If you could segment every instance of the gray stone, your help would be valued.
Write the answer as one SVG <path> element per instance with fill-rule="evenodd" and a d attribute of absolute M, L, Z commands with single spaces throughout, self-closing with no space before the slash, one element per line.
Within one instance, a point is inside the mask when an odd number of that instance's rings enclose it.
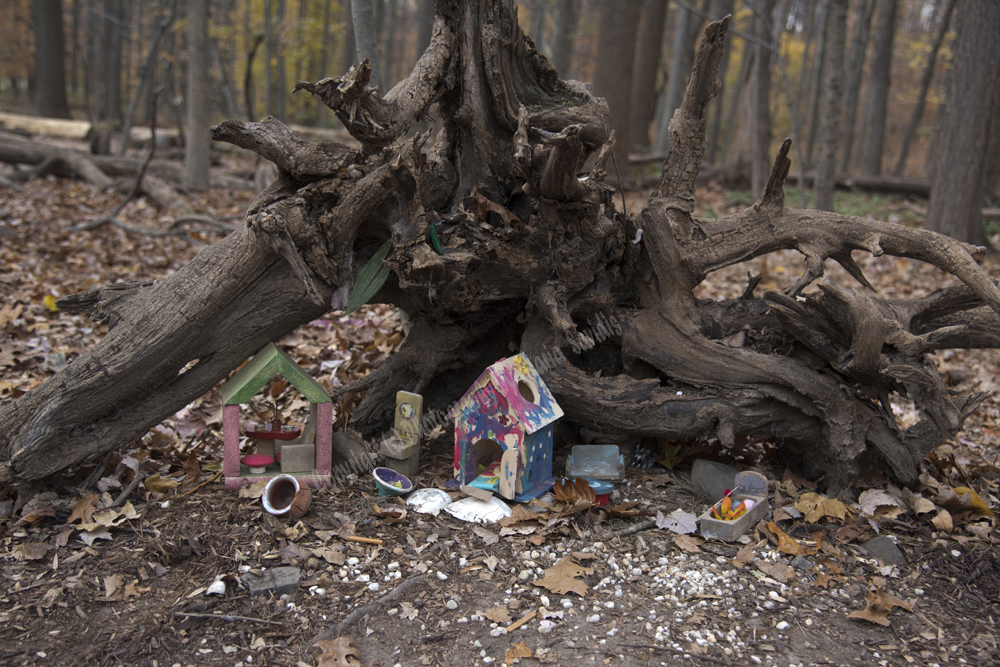
<path fill-rule="evenodd" d="M 694 483 L 700 488 L 715 502 L 722 498 L 726 490 L 735 488 L 735 478 L 739 471 L 726 464 L 700 459 L 696 459 L 693 464 L 691 476 Z"/>
<path fill-rule="evenodd" d="M 867 541 L 864 545 L 866 549 L 867 557 L 872 559 L 876 559 L 882 563 L 887 565 L 906 566 L 907 560 L 892 538 L 887 536 L 880 536 Z"/>
<path fill-rule="evenodd" d="M 332 465 L 337 466 L 355 460 L 370 460 L 370 453 L 368 448 L 364 444 L 342 432 L 335 432 L 332 436 Z"/>
<path fill-rule="evenodd" d="M 801 555 L 796 555 L 794 559 L 790 563 L 793 568 L 798 569 L 804 571 L 808 571 L 813 569 L 814 563 L 810 560 Z"/>
<path fill-rule="evenodd" d="M 389 468 L 407 477 L 413 477 L 419 473 L 419 446 L 415 454 L 406 458 L 396 458 L 385 456 L 381 467 Z"/>
<path fill-rule="evenodd" d="M 288 593 L 292 593 L 298 589 L 301 576 L 300 568 L 293 566 L 284 566 L 263 571 L 261 576 L 250 572 L 243 575 L 241 579 L 247 586 L 251 595 L 272 593 L 277 596 Z"/>

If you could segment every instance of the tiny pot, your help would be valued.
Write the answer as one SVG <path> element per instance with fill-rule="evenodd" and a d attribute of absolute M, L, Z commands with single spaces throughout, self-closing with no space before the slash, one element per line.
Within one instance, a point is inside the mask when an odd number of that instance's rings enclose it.
<path fill-rule="evenodd" d="M 297 518 L 307 511 L 311 502 L 311 493 L 308 487 L 300 483 L 294 476 L 286 474 L 279 474 L 268 481 L 261 499 L 264 509 L 271 514 L 281 516 L 287 515 L 291 518 Z"/>

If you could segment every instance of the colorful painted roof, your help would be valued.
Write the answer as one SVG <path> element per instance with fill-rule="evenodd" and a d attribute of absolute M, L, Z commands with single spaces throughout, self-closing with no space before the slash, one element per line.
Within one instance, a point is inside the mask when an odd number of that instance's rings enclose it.
<path fill-rule="evenodd" d="M 245 404 L 270 380 L 278 373 L 293 386 L 308 400 L 313 403 L 322 403 L 331 402 L 331 398 L 319 383 L 310 376 L 293 360 L 271 342 L 263 348 L 227 382 L 222 387 L 223 404 Z"/>
<path fill-rule="evenodd" d="M 473 403 L 477 391 L 492 382 L 494 387 L 508 402 L 510 414 L 528 433 L 533 433 L 563 416 L 563 412 L 527 356 L 522 353 L 513 357 L 502 359 L 486 369 L 471 387 L 448 413 L 446 419 L 454 419 Z"/>

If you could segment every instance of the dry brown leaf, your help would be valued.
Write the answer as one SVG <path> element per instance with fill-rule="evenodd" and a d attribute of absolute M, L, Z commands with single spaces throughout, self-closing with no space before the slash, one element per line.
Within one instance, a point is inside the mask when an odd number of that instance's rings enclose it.
<path fill-rule="evenodd" d="M 157 492 L 164 493 L 179 486 L 180 482 L 167 478 L 162 478 L 158 473 L 145 478 L 142 483 L 146 489 L 152 492 Z"/>
<path fill-rule="evenodd" d="M 953 533 L 954 527 L 952 517 L 948 510 L 943 509 L 931 520 L 932 523 L 937 529 L 947 533 Z"/>
<path fill-rule="evenodd" d="M 180 485 L 182 489 L 187 489 L 197 485 L 201 477 L 201 468 L 197 453 L 193 450 L 182 462 L 183 467 L 186 474 Z"/>
<path fill-rule="evenodd" d="M 813 587 L 823 588 L 827 588 L 832 579 L 831 575 L 825 574 L 818 574 L 813 582 Z"/>
<path fill-rule="evenodd" d="M 753 553 L 758 544 L 751 541 L 751 542 L 740 549 L 732 561 L 735 566 L 741 569 L 753 560 Z"/>
<path fill-rule="evenodd" d="M 103 580 L 105 591 L 105 598 L 111 598 L 116 593 L 123 583 L 122 575 L 116 574 L 115 575 L 105 576 Z"/>
<path fill-rule="evenodd" d="M 814 492 L 803 493 L 795 503 L 795 507 L 804 514 L 804 520 L 808 523 L 815 523 L 824 517 L 828 517 L 843 521 L 846 515 L 846 507 L 841 501 L 823 496 Z"/>
<path fill-rule="evenodd" d="M 542 534 L 533 534 L 528 537 L 527 541 L 535 546 L 541 546 L 546 540 L 546 536 Z"/>
<path fill-rule="evenodd" d="M 506 624 L 510 622 L 511 618 L 510 612 L 507 606 L 502 605 L 491 608 L 485 612 L 485 616 L 490 619 L 490 620 L 500 624 Z"/>
<path fill-rule="evenodd" d="M 807 550 L 799 543 L 778 527 L 775 522 L 772 521 L 767 524 L 767 528 L 777 536 L 778 540 L 778 551 L 791 555 L 807 555 Z"/>
<path fill-rule="evenodd" d="M 596 499 L 596 495 L 586 479 L 582 478 L 571 479 L 562 479 L 557 481 L 553 487 L 553 493 L 556 499 L 564 502 L 568 502 L 572 504 L 584 503 L 588 503 L 592 504 Z"/>
<path fill-rule="evenodd" d="M 781 486 L 792 494 L 797 493 L 799 489 L 803 489 L 814 490 L 817 486 L 817 482 L 812 482 L 798 476 L 787 469 L 783 473 Z"/>
<path fill-rule="evenodd" d="M 857 523 L 851 523 L 843 526 L 836 531 L 835 537 L 839 540 L 845 543 L 849 543 L 862 537 L 868 534 L 868 527 Z"/>
<path fill-rule="evenodd" d="M 347 636 L 329 640 L 322 640 L 315 642 L 314 646 L 318 647 L 322 652 L 317 658 L 317 667 L 363 667 L 358 649 L 354 644 L 354 638 Z"/>
<path fill-rule="evenodd" d="M 902 487 L 902 496 L 903 500 L 915 514 L 921 514 L 935 511 L 935 505 L 929 499 L 925 498 L 919 493 L 911 491 L 908 487 Z"/>
<path fill-rule="evenodd" d="M 898 606 L 912 612 L 913 610 L 912 604 L 906 602 L 882 589 L 866 593 L 866 608 L 863 610 L 851 612 L 847 618 L 856 618 L 889 627 L 890 623 L 887 617 L 893 608 Z"/>
<path fill-rule="evenodd" d="M 523 505 L 514 505 L 511 516 L 501 518 L 499 522 L 501 526 L 505 527 L 513 525 L 521 522 L 539 519 L 543 516 L 530 510 Z"/>
<path fill-rule="evenodd" d="M 253 499 L 260 498 L 263 494 L 268 480 L 263 479 L 242 487 L 238 490 L 238 497 Z"/>
<path fill-rule="evenodd" d="M 755 566 L 766 575 L 774 579 L 780 583 L 786 583 L 790 580 L 795 578 L 795 570 L 783 562 L 775 562 L 765 561 L 761 559 L 757 559 L 753 561 Z"/>
<path fill-rule="evenodd" d="M 43 507 L 35 510 L 26 515 L 24 515 L 17 521 L 15 525 L 25 525 L 38 523 L 38 522 L 47 517 L 53 517 L 55 514 L 55 510 L 54 505 L 51 503 Z"/>
<path fill-rule="evenodd" d="M 588 588 L 584 581 L 575 578 L 593 574 L 594 569 L 577 564 L 571 557 L 564 557 L 553 566 L 545 571 L 545 577 L 535 582 L 536 586 L 543 587 L 556 594 L 576 593 L 582 597 L 586 595 Z"/>
<path fill-rule="evenodd" d="M 473 533 L 483 539 L 486 546 L 492 545 L 498 542 L 499 538 L 498 534 L 494 533 L 488 529 L 478 526 L 473 526 Z"/>
<path fill-rule="evenodd" d="M 401 523 L 406 519 L 407 512 L 404 508 L 391 508 L 381 509 L 378 505 L 374 505 L 373 507 L 376 514 L 381 517 L 385 524 L 396 524 Z"/>
<path fill-rule="evenodd" d="M 92 492 L 80 499 L 76 504 L 69 518 L 66 523 L 70 524 L 77 520 L 81 520 L 82 523 L 90 523 L 93 515 L 97 509 L 96 504 L 99 497 L 97 493 Z"/>
<path fill-rule="evenodd" d="M 673 540 L 676 545 L 683 550 L 693 553 L 701 553 L 700 546 L 706 540 L 692 535 L 674 535 Z"/>
<path fill-rule="evenodd" d="M 38 560 L 45 557 L 49 551 L 56 547 L 51 544 L 39 542 L 26 542 L 17 545 L 11 550 L 11 554 L 18 560 Z"/>
<path fill-rule="evenodd" d="M 520 658 L 528 658 L 532 657 L 532 651 L 523 641 L 518 644 L 510 645 L 512 646 L 505 651 L 505 663 L 509 665 L 514 664 L 520 661 Z"/>

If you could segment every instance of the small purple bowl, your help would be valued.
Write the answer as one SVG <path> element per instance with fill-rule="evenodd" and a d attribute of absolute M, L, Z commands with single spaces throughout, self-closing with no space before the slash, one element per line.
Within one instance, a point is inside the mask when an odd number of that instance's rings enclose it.
<path fill-rule="evenodd" d="M 388 496 L 400 496 L 408 493 L 413 490 L 412 482 L 405 476 L 392 469 L 383 467 L 373 469 L 373 474 L 378 489 L 379 495 Z"/>

